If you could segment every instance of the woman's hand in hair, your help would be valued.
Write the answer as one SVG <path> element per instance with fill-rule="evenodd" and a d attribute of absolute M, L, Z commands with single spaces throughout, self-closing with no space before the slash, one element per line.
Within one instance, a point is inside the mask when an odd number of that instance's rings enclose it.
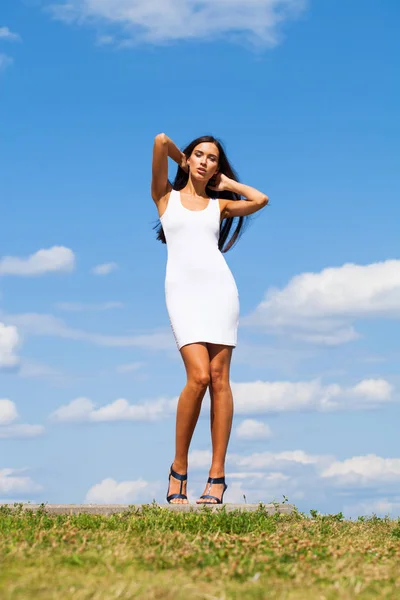
<path fill-rule="evenodd" d="M 181 161 L 179 165 L 181 169 L 188 173 L 189 169 L 189 165 L 188 164 L 186 155 L 183 153 L 182 152 Z"/>
<path fill-rule="evenodd" d="M 212 190 L 217 191 L 221 191 L 228 190 L 229 188 L 229 183 L 231 180 L 225 175 L 221 173 L 218 173 L 212 177 L 209 182 L 208 187 Z"/>

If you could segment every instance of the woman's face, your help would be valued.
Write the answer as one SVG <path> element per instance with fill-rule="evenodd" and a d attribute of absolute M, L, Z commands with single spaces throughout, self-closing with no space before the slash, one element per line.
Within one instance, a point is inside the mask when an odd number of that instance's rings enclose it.
<path fill-rule="evenodd" d="M 204 142 L 197 145 L 193 150 L 191 155 L 187 161 L 190 168 L 191 176 L 196 179 L 204 181 L 207 181 L 213 177 L 218 170 L 219 151 L 216 145 L 210 142 Z"/>

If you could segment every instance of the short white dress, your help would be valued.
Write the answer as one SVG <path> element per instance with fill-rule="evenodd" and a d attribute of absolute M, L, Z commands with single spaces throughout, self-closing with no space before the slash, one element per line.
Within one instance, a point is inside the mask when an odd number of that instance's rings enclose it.
<path fill-rule="evenodd" d="M 218 245 L 220 229 L 220 208 L 218 198 L 210 198 L 207 207 L 202 210 L 190 210 L 182 205 L 180 191 L 172 190 L 165 213 L 160 217 L 167 244 L 167 259 L 165 285 L 166 304 L 172 329 L 178 349 L 190 343 L 203 342 L 226 345 L 235 347 L 237 343 L 237 332 L 239 320 L 239 294 L 234 278 Z"/>

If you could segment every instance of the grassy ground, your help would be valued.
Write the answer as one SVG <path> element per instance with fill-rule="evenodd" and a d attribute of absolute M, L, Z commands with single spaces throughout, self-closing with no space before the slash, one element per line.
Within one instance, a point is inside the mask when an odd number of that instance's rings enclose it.
<path fill-rule="evenodd" d="M 345 522 L 342 515 L 318 516 L 313 511 L 310 517 L 299 513 L 289 516 L 268 516 L 262 506 L 255 512 L 228 512 L 212 513 L 206 506 L 201 512 L 177 513 L 150 505 L 141 512 L 132 511 L 108 517 L 88 515 L 63 516 L 49 516 L 42 507 L 37 513 L 0 507 L 0 599 L 112 600 L 116 599 L 171 600 L 285 599 L 289 600 L 374 599 L 400 599 L 400 522 L 374 517 Z"/>

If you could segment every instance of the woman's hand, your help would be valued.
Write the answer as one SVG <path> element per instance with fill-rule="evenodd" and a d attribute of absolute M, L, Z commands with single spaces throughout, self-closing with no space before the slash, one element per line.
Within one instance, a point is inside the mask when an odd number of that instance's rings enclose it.
<path fill-rule="evenodd" d="M 179 165 L 181 169 L 188 173 L 189 169 L 189 167 L 186 156 L 183 152 L 182 154 L 181 159 L 181 161 Z"/>
<path fill-rule="evenodd" d="M 232 180 L 225 175 L 221 173 L 217 173 L 216 175 L 212 177 L 209 181 L 208 186 L 211 190 L 218 191 L 222 191 L 229 190 L 229 182 Z"/>

